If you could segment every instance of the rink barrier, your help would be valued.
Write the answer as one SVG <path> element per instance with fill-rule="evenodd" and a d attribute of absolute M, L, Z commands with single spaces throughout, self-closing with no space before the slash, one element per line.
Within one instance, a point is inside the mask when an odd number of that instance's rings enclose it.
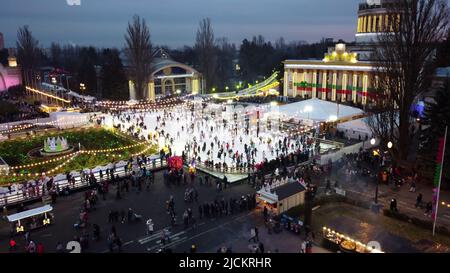
<path fill-rule="evenodd" d="M 3 194 L 0 198 L 0 206 L 13 206 L 21 203 L 28 202 L 36 202 L 42 200 L 49 195 L 47 189 L 43 195 L 43 188 L 42 183 L 39 187 L 39 192 L 32 196 L 29 196 L 28 192 L 25 189 L 25 197 L 22 189 L 21 189 L 10 194 L 8 193 Z M 93 186 L 86 180 L 82 180 L 79 173 L 72 175 L 75 179 L 75 184 L 69 183 L 65 176 L 62 179 L 54 180 L 55 185 L 58 184 L 61 193 L 67 185 L 71 189 L 69 190 L 74 191 L 81 190 L 89 188 Z M 167 167 L 167 161 L 164 159 L 157 158 L 155 159 L 150 159 L 146 165 L 147 169 L 154 170 L 158 170 L 163 169 Z M 116 174 L 120 177 L 126 176 L 124 166 L 120 166 L 122 167 L 117 167 L 114 171 L 114 176 Z M 100 170 L 93 172 L 97 182 L 100 182 Z M 103 181 L 108 179 L 105 179 L 107 171 L 103 170 Z M 129 173 L 134 170 L 133 168 Z M 4 202 L 6 197 L 6 203 Z"/>
<path fill-rule="evenodd" d="M 226 169 L 222 167 L 219 168 L 207 166 L 203 163 L 196 163 L 196 167 L 204 169 L 211 172 L 217 172 L 229 174 L 250 174 L 255 172 L 257 168 L 253 167 L 245 167 L 247 168 L 241 167 L 227 167 Z"/>

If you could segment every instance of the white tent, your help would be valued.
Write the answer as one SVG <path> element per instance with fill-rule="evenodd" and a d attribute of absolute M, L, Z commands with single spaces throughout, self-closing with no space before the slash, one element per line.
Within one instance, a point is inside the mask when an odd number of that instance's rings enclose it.
<path fill-rule="evenodd" d="M 361 109 L 331 102 L 315 98 L 297 102 L 288 104 L 278 107 L 278 111 L 282 114 L 289 118 L 293 118 L 307 120 L 312 120 L 316 122 L 324 122 L 336 120 L 353 117 L 353 116 L 360 115 L 364 113 Z"/>
<path fill-rule="evenodd" d="M 337 129 L 344 132 L 345 136 L 347 136 L 354 139 L 358 139 L 360 135 L 362 140 L 363 138 L 364 140 L 367 134 L 368 139 L 372 139 L 372 132 L 368 124 L 367 123 L 367 118 L 363 118 L 359 119 L 353 120 L 346 122 L 337 124 Z"/>

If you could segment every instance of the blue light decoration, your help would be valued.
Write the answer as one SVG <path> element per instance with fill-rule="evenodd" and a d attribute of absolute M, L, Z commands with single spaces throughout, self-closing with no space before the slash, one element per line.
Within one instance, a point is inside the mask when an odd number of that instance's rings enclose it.
<path fill-rule="evenodd" d="M 425 105 L 424 101 L 420 100 L 422 101 L 418 101 L 418 103 L 414 104 L 413 107 L 413 112 L 416 113 L 418 118 L 422 118 L 424 115 Z"/>

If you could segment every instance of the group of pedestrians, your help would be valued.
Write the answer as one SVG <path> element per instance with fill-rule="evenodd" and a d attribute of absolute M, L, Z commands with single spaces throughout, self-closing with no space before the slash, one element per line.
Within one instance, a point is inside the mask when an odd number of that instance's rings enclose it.
<path fill-rule="evenodd" d="M 224 197 L 220 199 L 216 198 L 213 202 L 204 202 L 203 205 L 198 206 L 199 219 L 206 218 L 210 219 L 239 213 L 248 210 L 248 211 L 254 209 L 256 206 L 256 194 L 246 194 L 248 195 L 243 195 L 239 198 L 230 197 L 227 201 Z"/>

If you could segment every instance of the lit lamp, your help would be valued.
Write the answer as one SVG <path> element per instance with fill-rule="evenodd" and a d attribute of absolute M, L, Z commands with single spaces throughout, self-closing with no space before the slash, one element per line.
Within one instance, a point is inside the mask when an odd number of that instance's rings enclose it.
<path fill-rule="evenodd" d="M 44 219 L 43 220 L 43 225 L 46 225 L 50 224 L 50 219 L 48 218 Z"/>
<path fill-rule="evenodd" d="M 371 145 L 375 145 L 376 142 L 375 138 L 372 138 L 370 141 L 370 143 Z"/>
<path fill-rule="evenodd" d="M 229 88 L 228 85 L 227 87 L 226 85 L 225 90 L 227 90 L 228 92 Z"/>
<path fill-rule="evenodd" d="M 304 112 L 307 112 L 308 114 L 308 120 L 310 118 L 309 113 L 313 111 L 313 107 L 309 105 L 307 105 L 306 107 L 305 105 Z"/>
<path fill-rule="evenodd" d="M 80 91 L 84 92 L 86 89 L 86 87 L 84 83 L 80 83 Z"/>
<path fill-rule="evenodd" d="M 8 55 L 9 55 L 7 59 L 8 61 L 8 66 L 11 67 L 17 67 L 17 60 L 13 53 L 12 49 L 9 49 L 8 51 Z"/>
<path fill-rule="evenodd" d="M 393 144 L 390 140 L 387 144 L 387 146 L 390 150 L 393 146 Z"/>
<path fill-rule="evenodd" d="M 57 81 L 55 77 L 54 78 L 53 76 L 51 80 L 52 84 L 56 85 Z"/>
<path fill-rule="evenodd" d="M 179 89 L 177 89 L 176 92 L 177 94 L 181 94 L 181 90 Z"/>
<path fill-rule="evenodd" d="M 17 233 L 25 231 L 24 230 L 24 226 L 18 226 L 16 229 L 16 231 Z"/>
<path fill-rule="evenodd" d="M 329 117 L 329 121 L 333 122 L 337 120 L 337 116 L 336 115 L 332 115 Z"/>
<path fill-rule="evenodd" d="M 212 92 L 215 92 L 216 90 L 217 89 L 213 87 L 212 90 Z"/>

